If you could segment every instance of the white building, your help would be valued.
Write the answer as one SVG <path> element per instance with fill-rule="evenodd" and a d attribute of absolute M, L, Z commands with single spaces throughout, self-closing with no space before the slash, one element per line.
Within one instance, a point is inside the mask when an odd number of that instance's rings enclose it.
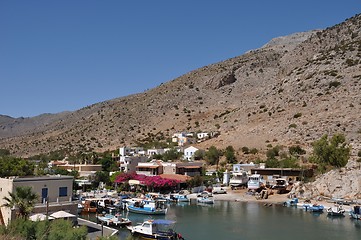
<path fill-rule="evenodd" d="M 139 163 L 145 162 L 149 159 L 147 157 L 141 156 L 120 156 L 120 161 L 119 159 L 120 167 L 120 171 L 125 172 L 135 172 L 136 170 L 136 168 Z"/>
<path fill-rule="evenodd" d="M 204 139 L 209 137 L 209 133 L 205 132 L 201 132 L 203 133 L 197 133 L 197 138 L 200 139 Z"/>
<path fill-rule="evenodd" d="M 194 155 L 197 150 L 199 150 L 199 149 L 192 146 L 189 147 L 185 149 L 184 150 L 184 159 L 190 161 L 194 159 Z"/>
<path fill-rule="evenodd" d="M 120 156 L 124 156 L 141 155 L 143 152 L 144 154 L 144 149 L 141 147 L 120 147 L 119 150 L 119 154 Z"/>
<path fill-rule="evenodd" d="M 163 174 L 163 164 L 162 166 L 163 161 L 159 160 L 152 160 L 151 162 L 139 163 L 138 162 L 138 166 L 136 168 L 136 173 L 141 175 L 152 176 L 156 176 L 162 174 Z"/>
<path fill-rule="evenodd" d="M 163 149 L 148 149 L 147 151 L 147 155 L 150 156 L 161 154 L 164 154 L 165 152 L 165 150 Z"/>

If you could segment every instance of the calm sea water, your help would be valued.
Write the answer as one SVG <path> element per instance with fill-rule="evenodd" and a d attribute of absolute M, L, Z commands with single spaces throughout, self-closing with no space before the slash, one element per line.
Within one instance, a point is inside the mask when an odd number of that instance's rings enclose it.
<path fill-rule="evenodd" d="M 201 205 L 194 202 L 178 205 L 174 204 L 170 205 L 166 216 L 154 217 L 177 221 L 176 231 L 182 234 L 186 240 L 202 240 L 206 239 L 239 240 L 263 239 L 272 240 L 310 240 L 314 239 L 321 240 L 337 239 L 354 240 L 361 240 L 361 221 L 353 220 L 347 215 L 344 217 L 328 217 L 326 213 L 314 214 L 300 209 L 275 205 L 271 206 L 267 206 L 257 203 L 248 203 L 225 201 L 219 201 L 212 205 Z M 124 212 L 124 215 L 131 219 L 134 224 L 141 222 L 149 216 Z M 122 228 L 119 232 L 119 239 L 125 240 L 136 239 L 129 236 L 129 231 Z"/>

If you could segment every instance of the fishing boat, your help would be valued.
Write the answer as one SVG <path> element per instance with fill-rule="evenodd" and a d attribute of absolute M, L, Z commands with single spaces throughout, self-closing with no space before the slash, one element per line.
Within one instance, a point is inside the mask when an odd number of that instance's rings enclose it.
<path fill-rule="evenodd" d="M 170 201 L 177 202 L 189 202 L 190 200 L 186 194 L 178 193 L 174 193 L 176 194 L 170 194 L 169 199 Z"/>
<path fill-rule="evenodd" d="M 201 197 L 197 197 L 197 202 L 199 203 L 210 204 L 214 204 L 214 200 L 213 197 L 203 196 Z"/>
<path fill-rule="evenodd" d="M 234 189 L 238 187 L 246 187 L 248 182 L 248 176 L 246 171 L 242 171 L 240 172 L 235 172 L 233 173 L 231 178 L 229 184 L 231 187 L 231 189 Z"/>
<path fill-rule="evenodd" d="M 101 212 L 106 211 L 107 207 L 112 205 L 112 200 L 108 198 L 85 198 L 87 199 L 83 200 L 81 204 L 82 204 L 83 208 L 82 207 L 82 212 L 89 213 Z"/>
<path fill-rule="evenodd" d="M 356 205 L 351 209 L 350 214 L 351 218 L 359 220 L 361 220 L 361 210 L 360 205 Z"/>
<path fill-rule="evenodd" d="M 346 209 L 343 209 L 342 205 L 336 204 L 335 205 L 335 206 L 327 208 L 327 212 L 328 216 L 344 216 L 345 210 Z"/>
<path fill-rule="evenodd" d="M 136 235 L 148 239 L 172 240 L 184 240 L 184 238 L 179 233 L 175 232 L 175 221 L 161 219 L 157 219 L 155 220 L 147 220 L 140 224 L 135 226 L 127 226 L 128 230 L 130 230 L 132 235 Z"/>
<path fill-rule="evenodd" d="M 110 214 L 106 214 L 103 216 L 101 215 L 97 216 L 98 221 L 104 223 L 109 226 L 118 226 L 123 227 L 131 224 L 132 222 L 127 218 L 125 218 L 121 217 L 121 214 L 116 214 L 114 215 Z"/>
<path fill-rule="evenodd" d="M 277 178 L 276 180 L 275 178 L 275 183 L 272 187 L 272 189 L 276 190 L 278 194 L 288 193 L 289 191 L 287 189 L 288 184 L 286 179 L 282 178 Z"/>
<path fill-rule="evenodd" d="M 127 210 L 130 212 L 142 214 L 153 215 L 165 215 L 167 211 L 167 208 L 165 204 L 167 202 L 164 200 L 147 200 L 146 199 L 139 201 L 133 203 L 135 204 L 129 205 L 127 206 Z"/>
<path fill-rule="evenodd" d="M 249 180 L 247 184 L 248 189 L 251 190 L 256 190 L 260 188 L 265 185 L 263 177 L 259 174 L 252 174 L 249 178 Z"/>
<path fill-rule="evenodd" d="M 297 206 L 298 202 L 299 202 L 298 199 L 299 198 L 294 198 L 290 199 L 284 202 L 283 205 L 284 206 L 290 207 L 293 206 Z"/>
<path fill-rule="evenodd" d="M 323 212 L 324 208 L 324 206 L 323 205 L 315 204 L 304 204 L 303 206 L 306 211 L 315 212 Z"/>

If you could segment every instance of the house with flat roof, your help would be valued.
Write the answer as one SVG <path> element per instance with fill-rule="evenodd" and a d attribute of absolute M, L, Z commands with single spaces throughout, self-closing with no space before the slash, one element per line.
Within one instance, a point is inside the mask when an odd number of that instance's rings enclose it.
<path fill-rule="evenodd" d="M 13 209 L 3 206 L 6 202 L 3 197 L 9 197 L 9 192 L 14 193 L 17 187 L 24 186 L 30 186 L 34 193 L 38 194 L 38 201 L 33 209 L 33 213 L 41 213 L 50 215 L 50 214 L 61 210 L 77 216 L 77 211 L 78 203 L 72 201 L 73 183 L 73 176 L 51 175 L 53 176 L 42 176 L 36 177 L 32 176 L 26 177 L 16 177 L 0 178 L 0 218 L 4 221 L 1 223 L 6 225 L 13 219 L 15 219 L 18 209 Z"/>
<path fill-rule="evenodd" d="M 136 169 L 139 163 L 143 163 L 147 161 L 148 159 L 147 157 L 143 156 L 120 156 L 119 161 L 119 165 L 120 171 L 125 172 L 131 173 L 132 172 L 136 172 L 137 169 Z"/>
<path fill-rule="evenodd" d="M 98 171 L 102 171 L 102 165 L 100 164 L 69 164 L 67 161 L 66 164 L 61 165 L 57 165 L 58 168 L 64 169 L 70 171 L 68 172 L 74 171 L 72 170 L 78 171 L 80 177 L 84 177 L 95 176 L 95 173 Z"/>
<path fill-rule="evenodd" d="M 136 168 L 136 173 L 142 175 L 150 176 L 154 176 L 159 175 L 163 173 L 163 164 L 162 166 L 163 161 L 159 160 L 152 160 L 151 162 L 139 163 L 138 162 L 138 166 Z"/>

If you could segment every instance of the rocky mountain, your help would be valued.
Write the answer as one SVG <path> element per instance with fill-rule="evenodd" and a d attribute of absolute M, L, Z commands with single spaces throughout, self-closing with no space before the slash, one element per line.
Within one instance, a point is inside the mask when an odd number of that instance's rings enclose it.
<path fill-rule="evenodd" d="M 13 118 L 6 116 L 0 116 L 0 148 L 9 149 L 13 154 L 24 157 L 60 149 L 69 149 L 69 151 L 90 150 L 98 151 L 113 150 L 123 145 L 129 145 L 149 139 L 166 139 L 176 132 L 219 131 L 220 136 L 198 144 L 199 149 L 214 145 L 222 149 L 231 144 L 237 151 L 244 146 L 265 150 L 268 144 L 289 146 L 295 144 L 300 144 L 306 149 L 310 149 L 310 144 L 324 134 L 343 133 L 353 148 L 353 155 L 361 148 L 361 90 L 361 15 L 357 15 L 339 24 L 326 29 L 294 34 L 274 39 L 260 49 L 252 50 L 242 55 L 192 71 L 148 91 L 91 105 L 76 111 L 42 115 L 32 118 Z"/>

